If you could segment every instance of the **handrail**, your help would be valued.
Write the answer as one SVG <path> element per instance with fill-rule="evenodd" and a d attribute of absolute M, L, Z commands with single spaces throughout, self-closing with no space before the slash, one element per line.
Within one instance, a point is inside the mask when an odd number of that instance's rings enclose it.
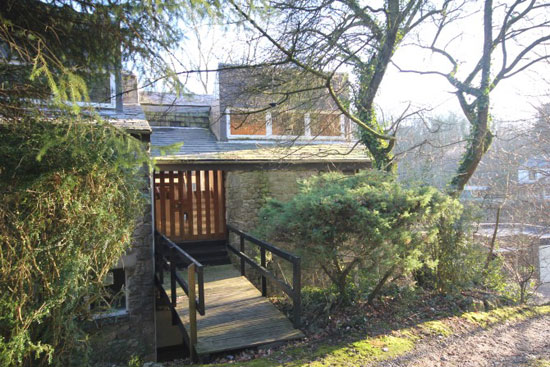
<path fill-rule="evenodd" d="M 203 265 L 182 249 L 160 232 L 155 231 L 155 256 L 157 263 L 156 270 L 158 274 L 156 278 L 159 286 L 169 300 L 169 303 L 172 310 L 172 324 L 177 324 L 178 318 L 176 309 L 177 305 L 177 285 L 180 286 L 188 297 L 189 303 L 189 336 L 183 326 L 184 336 L 190 347 L 191 356 L 194 356 L 194 347 L 197 342 L 197 330 L 196 311 L 201 315 L 205 315 L 204 278 L 204 274 Z M 182 260 L 186 265 L 188 276 L 187 281 L 177 273 L 177 268 L 178 260 Z M 170 295 L 163 289 L 164 271 L 167 267 L 170 272 Z M 198 285 L 198 299 L 196 293 L 196 288 Z"/>
<path fill-rule="evenodd" d="M 241 275 L 245 276 L 245 263 L 247 263 L 260 272 L 262 281 L 261 288 L 263 297 L 267 295 L 267 278 L 269 278 L 292 299 L 293 305 L 293 324 L 297 329 L 301 323 L 301 259 L 297 256 L 259 239 L 247 233 L 243 232 L 231 225 L 226 225 L 228 232 L 232 232 L 239 236 L 240 240 L 240 250 L 236 248 L 227 241 L 227 248 L 240 257 L 240 267 Z M 270 271 L 266 268 L 266 250 L 290 262 L 293 268 L 293 279 L 291 285 L 279 279 Z M 260 249 L 260 255 L 261 259 L 259 264 L 250 257 L 245 254 L 245 240 L 257 245 Z"/>
<path fill-rule="evenodd" d="M 204 279 L 204 266 L 163 234 L 157 231 L 154 232 L 157 237 L 156 245 L 162 245 L 156 247 L 157 251 L 162 246 L 167 247 L 169 250 L 174 251 L 177 256 L 185 262 L 193 264 L 195 267 L 195 271 L 197 274 L 197 282 L 199 290 L 198 295 L 198 299 L 195 299 L 196 303 L 196 308 L 200 315 L 205 315 Z M 181 286 L 187 296 L 189 296 L 189 288 L 187 282 L 178 274 L 174 272 L 176 282 Z M 174 260 L 174 265 L 177 263 Z"/>

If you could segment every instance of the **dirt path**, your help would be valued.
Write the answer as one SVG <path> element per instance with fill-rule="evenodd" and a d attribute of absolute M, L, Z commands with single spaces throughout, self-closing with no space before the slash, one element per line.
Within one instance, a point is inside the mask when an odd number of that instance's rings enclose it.
<path fill-rule="evenodd" d="M 531 361 L 538 359 L 550 360 L 550 316 L 544 316 L 513 324 L 505 324 L 489 330 L 483 330 L 449 338 L 435 339 L 420 343 L 411 353 L 396 359 L 375 364 L 376 367 L 436 367 L 440 366 L 451 367 L 474 367 L 497 366 L 501 367 L 514 366 L 528 366 Z"/>

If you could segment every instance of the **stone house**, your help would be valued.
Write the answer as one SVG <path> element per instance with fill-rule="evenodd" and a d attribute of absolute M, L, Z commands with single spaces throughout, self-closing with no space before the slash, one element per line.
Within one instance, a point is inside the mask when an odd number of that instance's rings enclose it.
<path fill-rule="evenodd" d="M 119 293 L 120 299 L 112 304 L 110 311 L 96 314 L 88 326 L 95 352 L 92 358 L 97 363 L 126 362 L 134 355 L 146 360 L 156 360 L 155 309 L 155 298 L 153 248 L 152 211 L 149 205 L 145 211 L 138 216 L 131 247 L 113 268 L 104 283 L 115 292 Z M 151 130 L 139 102 L 135 75 L 123 74 L 117 78 L 112 75 L 107 76 L 105 83 L 101 84 L 102 88 L 96 88 L 91 95 L 91 100 L 100 116 L 112 124 L 125 130 L 144 144 L 146 149 L 149 149 Z M 150 195 L 151 174 L 147 169 L 143 169 L 143 194 Z M 124 94 L 116 93 L 117 90 L 125 90 Z M 116 85 L 119 79 L 123 85 Z"/>
<path fill-rule="evenodd" d="M 124 301 L 110 312 L 97 315 L 92 322 L 97 353 L 95 359 L 99 362 L 123 362 L 135 355 L 144 360 L 157 360 L 157 352 L 181 347 L 182 335 L 171 319 L 170 310 L 159 301 L 154 281 L 154 229 L 160 231 L 194 256 L 201 256 L 212 264 L 229 259 L 218 244 L 227 238 L 226 223 L 247 231 L 254 228 L 258 211 L 268 197 L 287 200 L 297 191 L 297 180 L 325 171 L 338 170 L 350 173 L 370 167 L 370 159 L 354 138 L 352 124 L 323 93 L 316 91 L 305 99 L 294 99 L 289 103 L 269 102 L 273 96 L 264 93 L 244 91 L 252 86 L 241 70 L 220 71 L 217 95 L 176 96 L 168 93 L 138 92 L 135 78 L 130 75 L 120 78 L 124 83 L 122 88 L 109 84 L 104 91 L 111 97 L 113 89 L 127 91 L 97 108 L 99 113 L 114 124 L 125 129 L 151 147 L 156 171 L 144 174 L 144 193 L 151 195 L 151 205 L 137 225 L 132 247 L 114 268 L 110 277 L 111 286 L 124 291 Z M 201 254 L 192 253 L 196 243 L 211 250 Z"/>
<path fill-rule="evenodd" d="M 216 174 L 223 174 L 224 217 L 227 222 L 233 223 L 244 230 L 252 229 L 256 219 L 256 212 L 268 196 L 283 199 L 290 198 L 297 190 L 296 180 L 322 171 L 337 170 L 351 172 L 369 167 L 370 161 L 366 152 L 354 137 L 354 128 L 350 120 L 340 113 L 337 107 L 325 92 L 316 90 L 306 95 L 300 94 L 282 102 L 286 87 L 278 73 L 279 86 L 268 85 L 269 91 L 263 89 L 266 70 L 224 69 L 218 75 L 217 96 L 192 96 L 176 98 L 172 96 L 143 92 L 140 96 L 145 114 L 151 117 L 153 154 L 159 171 L 192 171 L 205 181 L 204 172 L 208 172 L 210 182 Z M 158 147 L 173 146 L 182 144 L 172 150 L 162 150 Z M 168 227 L 164 233 L 177 237 Z M 157 216 L 157 226 L 161 222 Z M 175 220 L 179 220 L 177 212 Z"/>
<path fill-rule="evenodd" d="M 225 241 L 227 237 L 225 226 L 230 224 L 244 231 L 250 231 L 255 227 L 258 211 L 269 197 L 287 201 L 298 191 L 297 180 L 326 171 L 337 170 L 351 173 L 370 167 L 370 158 L 354 137 L 354 129 L 350 121 L 342 115 L 326 94 L 315 89 L 312 93 L 285 99 L 282 85 L 274 86 L 270 75 L 267 92 L 263 87 L 265 69 L 260 72 L 230 67 L 218 73 L 217 93 L 213 96 L 176 96 L 162 93 L 140 92 L 140 102 L 152 128 L 151 143 L 156 169 L 154 175 L 154 197 L 155 227 L 202 263 L 214 264 L 228 260 L 226 251 L 220 248 L 219 240 Z M 176 326 L 170 324 L 170 311 L 166 308 L 157 308 L 157 349 L 164 350 L 182 342 Z"/>

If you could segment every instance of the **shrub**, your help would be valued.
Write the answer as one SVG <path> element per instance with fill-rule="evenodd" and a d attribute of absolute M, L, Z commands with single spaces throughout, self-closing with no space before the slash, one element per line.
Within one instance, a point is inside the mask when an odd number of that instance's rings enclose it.
<path fill-rule="evenodd" d="M 125 133 L 105 124 L 76 121 L 62 116 L 56 120 L 26 117 L 15 124 L 0 124 L 0 237 L 1 241 L 0 264 L 0 366 L 45 365 L 84 365 L 87 354 L 86 336 L 80 328 L 80 322 L 89 316 L 89 305 L 101 298 L 102 281 L 107 273 L 129 245 L 137 216 L 143 213 L 144 197 L 140 190 L 144 186 L 142 169 L 145 157 L 139 142 Z"/>
<path fill-rule="evenodd" d="M 368 171 L 350 177 L 339 173 L 329 173 L 316 176 L 302 182 L 298 194 L 288 203 L 270 200 L 260 212 L 260 234 L 272 240 L 283 240 L 292 243 L 305 262 L 313 262 L 325 273 L 338 290 L 341 301 L 346 302 L 349 298 L 346 285 L 352 272 L 359 267 L 371 288 L 368 297 L 370 303 L 388 280 L 400 274 L 408 274 L 422 265 L 425 256 L 423 250 L 426 244 L 436 240 L 437 222 L 441 216 L 458 208 L 458 202 L 430 187 L 403 188 L 391 175 L 377 171 Z"/>
<path fill-rule="evenodd" d="M 436 240 L 429 243 L 426 248 L 426 252 L 430 266 L 425 265 L 415 273 L 415 277 L 418 281 L 419 285 L 428 289 L 434 289 L 442 293 L 456 293 L 466 289 L 477 288 L 482 288 L 502 293 L 506 284 L 505 276 L 502 270 L 502 262 L 497 256 L 485 267 L 485 260 L 488 252 L 481 244 L 473 240 L 470 227 L 473 221 L 470 210 L 463 211 L 459 210 L 453 213 L 448 213 L 440 218 L 438 225 Z"/>

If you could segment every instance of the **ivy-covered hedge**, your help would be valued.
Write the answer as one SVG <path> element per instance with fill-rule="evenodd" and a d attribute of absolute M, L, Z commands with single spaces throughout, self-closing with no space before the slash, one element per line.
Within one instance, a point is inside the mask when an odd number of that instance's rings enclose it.
<path fill-rule="evenodd" d="M 80 322 L 90 317 L 90 304 L 102 296 L 102 282 L 108 271 L 129 246 L 136 218 L 143 212 L 146 199 L 141 190 L 144 185 L 143 170 L 146 159 L 141 143 L 124 132 L 98 121 L 76 121 L 71 118 L 50 119 L 27 117 L 15 123 L 0 125 L 0 366 L 51 365 L 85 365 L 88 356 L 87 337 L 80 327 Z"/>

